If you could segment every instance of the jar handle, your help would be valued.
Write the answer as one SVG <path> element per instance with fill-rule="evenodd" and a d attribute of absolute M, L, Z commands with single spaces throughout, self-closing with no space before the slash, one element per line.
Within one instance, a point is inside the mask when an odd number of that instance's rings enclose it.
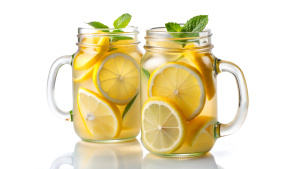
<path fill-rule="evenodd" d="M 67 56 L 63 56 L 57 59 L 52 65 L 49 72 L 47 86 L 47 98 L 50 109 L 58 118 L 69 121 L 70 119 L 70 112 L 68 111 L 64 111 L 59 108 L 56 103 L 55 96 L 55 84 L 58 71 L 62 65 L 68 64 L 71 65 L 72 56 L 70 55 L 65 55 Z M 71 120 L 72 122 L 72 118 L 71 116 Z"/>
<path fill-rule="evenodd" d="M 220 73 L 223 72 L 227 72 L 231 73 L 235 77 L 237 84 L 239 96 L 239 103 L 237 112 L 235 117 L 230 123 L 226 124 L 217 123 L 216 130 L 217 137 L 220 137 L 229 135 L 237 131 L 241 127 L 245 120 L 247 115 L 249 102 L 247 86 L 245 78 L 241 69 L 236 65 L 230 62 L 217 59 L 216 60 L 216 72 Z"/>
<path fill-rule="evenodd" d="M 70 153 L 66 154 L 55 159 L 52 164 L 50 168 L 51 169 L 59 169 L 61 165 L 67 164 L 72 165 L 73 165 L 73 153 Z"/>

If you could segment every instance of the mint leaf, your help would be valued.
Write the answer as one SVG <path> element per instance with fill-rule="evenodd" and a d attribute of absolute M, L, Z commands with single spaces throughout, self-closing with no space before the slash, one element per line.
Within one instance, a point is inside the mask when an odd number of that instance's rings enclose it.
<path fill-rule="evenodd" d="M 185 33 L 171 33 L 174 32 L 181 32 L 182 28 L 178 23 L 168 22 L 170 23 L 166 23 L 165 25 L 168 32 L 172 32 L 170 33 L 172 37 L 177 38 L 183 38 L 187 37 Z M 180 44 L 182 44 L 183 48 L 185 46 L 186 42 L 186 40 L 173 40 L 176 42 Z"/>
<path fill-rule="evenodd" d="M 109 27 L 99 22 L 95 21 L 87 23 L 89 25 L 97 29 L 109 28 Z"/>
<path fill-rule="evenodd" d="M 69 110 L 71 121 L 72 123 L 73 121 L 73 110 L 71 110 L 70 112 Z"/>
<path fill-rule="evenodd" d="M 150 78 L 150 74 L 149 71 L 143 68 L 142 69 L 148 80 Z"/>
<path fill-rule="evenodd" d="M 187 21 L 185 25 L 183 27 L 181 31 L 182 32 L 200 32 L 204 29 L 208 22 L 208 15 L 199 15 L 197 16 L 196 16 Z"/>
<path fill-rule="evenodd" d="M 123 120 L 125 116 L 131 107 L 135 100 L 138 94 L 138 92 L 127 105 L 124 110 L 122 114 L 122 118 Z"/>
<path fill-rule="evenodd" d="M 128 25 L 130 21 L 132 16 L 130 14 L 126 13 L 120 16 L 120 17 L 115 20 L 113 24 L 115 28 L 124 28 Z"/>
<path fill-rule="evenodd" d="M 132 16 L 130 14 L 126 13 L 116 19 L 113 24 L 116 29 L 112 31 L 106 30 L 102 30 L 102 32 L 107 32 L 111 34 L 115 34 L 122 33 L 123 31 L 119 29 L 124 28 L 129 24 Z M 124 36 L 114 35 L 110 35 L 110 42 L 115 42 L 121 40 L 130 40 L 134 39 L 132 37 Z M 97 29 L 106 29 L 110 28 L 108 26 L 101 23 L 97 21 L 93 21 L 88 23 L 87 24 Z"/>
<path fill-rule="evenodd" d="M 119 33 L 124 31 L 117 29 L 112 31 L 114 33 L 118 33 L 119 31 Z"/>
<path fill-rule="evenodd" d="M 110 52 L 117 50 L 117 48 L 111 48 L 107 51 Z"/>
<path fill-rule="evenodd" d="M 179 60 L 185 56 L 183 55 L 180 56 L 180 57 L 174 60 L 174 62 L 178 61 Z M 184 46 L 183 45 L 183 47 L 184 47 Z"/>
<path fill-rule="evenodd" d="M 125 36 L 116 35 L 112 35 L 110 38 L 111 43 L 112 42 L 115 42 L 119 40 L 129 40 L 133 39 L 133 38 Z M 124 32 L 122 30 L 116 29 L 117 30 L 113 30 L 113 31 L 109 33 L 113 34 L 116 33 L 116 34 Z"/>
<path fill-rule="evenodd" d="M 74 59 L 75 53 L 72 55 L 71 64 L 70 62 L 71 65 L 71 67 Z"/>
<path fill-rule="evenodd" d="M 133 38 L 132 37 L 124 36 L 120 36 L 116 35 L 118 36 L 112 36 L 111 41 L 114 42 L 121 40 L 132 40 Z"/>
<path fill-rule="evenodd" d="M 168 32 L 181 32 L 182 28 L 178 23 L 170 22 L 166 23 L 165 25 Z"/>

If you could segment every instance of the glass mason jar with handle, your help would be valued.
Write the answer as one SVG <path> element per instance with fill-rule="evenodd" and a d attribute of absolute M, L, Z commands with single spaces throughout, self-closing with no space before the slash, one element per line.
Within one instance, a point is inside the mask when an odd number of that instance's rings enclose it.
<path fill-rule="evenodd" d="M 216 140 L 220 137 L 232 134 L 240 128 L 246 118 L 248 107 L 248 96 L 246 82 L 242 72 L 239 67 L 230 62 L 221 60 L 215 57 L 211 51 L 213 47 L 211 43 L 211 31 L 207 29 L 201 32 L 167 32 L 165 28 L 160 28 L 147 29 L 146 36 L 146 52 L 141 61 L 141 85 L 140 89 L 141 93 L 142 139 L 143 144 L 150 152 L 164 156 L 197 156 L 207 152 L 212 148 Z M 218 122 L 217 109 L 217 75 L 222 72 L 229 72 L 236 78 L 239 94 L 239 105 L 237 113 L 234 119 L 228 124 L 223 124 Z"/>
<path fill-rule="evenodd" d="M 78 50 L 74 55 L 64 56 L 57 59 L 53 64 L 49 73 L 47 91 L 49 108 L 61 119 L 71 119 L 74 123 L 74 127 L 76 132 L 79 137 L 86 141 L 97 142 L 118 142 L 134 139 L 138 134 L 140 130 L 140 117 L 139 76 L 140 69 L 139 65 L 142 54 L 138 47 L 139 42 L 137 38 L 138 32 L 136 27 L 128 27 L 120 29 L 106 29 L 84 28 L 79 28 L 78 41 Z M 61 110 L 56 104 L 54 93 L 56 76 L 60 67 L 65 64 L 72 65 L 73 87 L 73 110 L 69 112 Z"/>

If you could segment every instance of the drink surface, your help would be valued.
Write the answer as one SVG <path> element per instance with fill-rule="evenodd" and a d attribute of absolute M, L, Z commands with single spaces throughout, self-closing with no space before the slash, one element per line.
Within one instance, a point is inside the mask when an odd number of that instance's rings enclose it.
<path fill-rule="evenodd" d="M 177 43 L 173 41 L 166 42 L 152 42 L 157 46 L 162 46 L 171 50 L 154 49 L 148 50 L 141 60 L 141 96 L 142 118 L 142 140 L 145 147 L 151 152 L 162 155 L 171 155 L 187 154 L 192 156 L 201 154 L 209 151 L 213 146 L 215 142 L 215 125 L 217 122 L 217 107 L 216 84 L 216 73 L 214 68 L 215 58 L 209 51 L 196 50 L 197 44 L 189 43 L 183 48 Z"/>
<path fill-rule="evenodd" d="M 74 128 L 79 137 L 87 141 L 109 141 L 126 139 L 136 137 L 140 130 L 140 117 L 139 108 L 140 104 L 139 89 L 139 65 L 142 54 L 133 40 L 122 40 L 111 43 L 109 37 L 101 36 L 103 37 L 86 37 L 81 40 L 78 52 L 74 55 L 72 68 L 73 70 L 73 116 Z"/>

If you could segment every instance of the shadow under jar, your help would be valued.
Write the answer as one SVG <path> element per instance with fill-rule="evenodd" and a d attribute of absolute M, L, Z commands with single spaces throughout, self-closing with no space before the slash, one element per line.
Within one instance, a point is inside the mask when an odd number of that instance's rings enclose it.
<path fill-rule="evenodd" d="M 78 41 L 78 50 L 73 56 L 63 56 L 55 61 L 50 70 L 48 81 L 48 102 L 51 110 L 62 119 L 70 119 L 69 112 L 62 111 L 57 106 L 54 97 L 54 91 L 56 75 L 60 67 L 65 64 L 72 65 L 73 87 L 73 109 L 71 113 L 71 118 L 74 123 L 74 128 L 78 136 L 85 141 L 96 142 L 120 142 L 134 139 L 138 134 L 140 130 L 140 112 L 139 81 L 140 66 L 139 65 L 142 54 L 138 47 L 139 43 L 137 37 L 138 32 L 136 27 L 129 27 L 120 29 L 107 29 L 79 28 Z"/>
<path fill-rule="evenodd" d="M 246 117 L 248 108 L 248 96 L 246 82 L 242 72 L 235 64 L 217 59 L 211 52 L 213 46 L 211 43 L 211 31 L 207 29 L 201 32 L 167 32 L 165 28 L 160 27 L 147 30 L 146 35 L 146 52 L 141 61 L 141 84 L 140 89 L 141 93 L 142 139 L 143 144 L 150 152 L 164 156 L 176 157 L 199 156 L 211 150 L 217 138 L 231 134 L 239 129 L 243 123 Z M 234 75 L 237 81 L 239 94 L 239 107 L 235 119 L 228 124 L 222 124 L 218 122 L 217 107 L 217 75 L 222 72 L 229 72 Z"/>

